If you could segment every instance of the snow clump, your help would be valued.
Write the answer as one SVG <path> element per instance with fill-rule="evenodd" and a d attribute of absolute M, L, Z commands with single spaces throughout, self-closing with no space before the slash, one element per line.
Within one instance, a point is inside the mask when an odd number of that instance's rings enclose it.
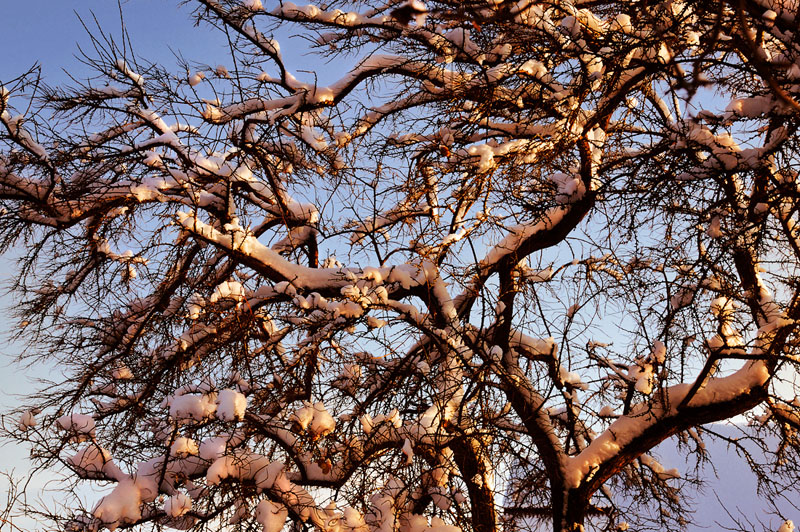
<path fill-rule="evenodd" d="M 89 440 L 95 438 L 95 421 L 90 415 L 78 414 L 72 414 L 59 417 L 56 421 L 58 427 L 65 431 L 73 433 L 72 441 L 80 442 Z"/>
<path fill-rule="evenodd" d="M 103 497 L 93 511 L 93 515 L 107 527 L 112 532 L 121 525 L 131 524 L 141 519 L 141 509 L 140 511 L 141 497 L 140 490 L 131 478 L 119 482 L 110 494 Z"/>
<path fill-rule="evenodd" d="M 263 528 L 263 532 L 280 532 L 288 516 L 288 511 L 286 507 L 280 504 L 274 503 L 268 499 L 264 499 L 256 506 L 255 513 L 256 521 L 261 524 Z"/>
<path fill-rule="evenodd" d="M 264 9 L 261 0 L 243 0 L 243 6 L 251 10 L 255 11 L 262 10 Z"/>
<path fill-rule="evenodd" d="M 237 421 L 243 419 L 247 404 L 247 398 L 241 393 L 232 389 L 224 389 L 218 394 L 216 414 L 217 418 L 223 421 Z"/>
<path fill-rule="evenodd" d="M 73 456 L 67 459 L 67 462 L 73 466 L 77 471 L 83 474 L 99 473 L 102 472 L 106 464 L 112 461 L 112 457 L 109 451 L 95 444 L 89 444 Z"/>
<path fill-rule="evenodd" d="M 217 407 L 216 402 L 216 394 L 184 394 L 186 395 L 174 396 L 169 400 L 169 416 L 176 420 L 200 420 L 211 417 L 214 413 Z"/>
<path fill-rule="evenodd" d="M 335 427 L 335 421 L 322 402 L 313 403 L 309 401 L 304 401 L 304 406 L 298 409 L 292 416 L 292 423 L 298 430 L 307 431 L 313 439 L 323 437 L 331 433 Z"/>
<path fill-rule="evenodd" d="M 37 426 L 37 421 L 34 414 L 32 410 L 28 410 L 23 413 L 20 417 L 18 425 L 19 429 L 24 432 L 28 430 L 29 427 Z"/>
<path fill-rule="evenodd" d="M 182 458 L 191 455 L 197 455 L 199 451 L 197 443 L 192 439 L 182 436 L 175 439 L 175 440 L 170 447 L 170 455 L 175 457 Z"/>
<path fill-rule="evenodd" d="M 177 518 L 186 514 L 192 509 L 192 499 L 187 494 L 181 493 L 177 493 L 166 500 L 164 507 L 165 513 L 171 517 Z"/>

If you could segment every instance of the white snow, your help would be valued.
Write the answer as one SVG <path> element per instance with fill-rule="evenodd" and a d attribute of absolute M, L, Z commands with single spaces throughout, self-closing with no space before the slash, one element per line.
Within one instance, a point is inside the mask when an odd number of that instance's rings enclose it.
<path fill-rule="evenodd" d="M 116 68 L 130 79 L 136 84 L 143 87 L 144 81 L 142 76 L 132 70 L 129 66 L 125 60 L 120 58 L 116 62 Z"/>
<path fill-rule="evenodd" d="M 85 441 L 89 439 L 94 439 L 95 435 L 95 421 L 92 416 L 81 414 L 72 414 L 60 417 L 56 420 L 56 424 L 63 430 L 73 433 L 73 441 Z"/>
<path fill-rule="evenodd" d="M 217 65 L 215 69 L 215 73 L 218 77 L 225 78 L 230 78 L 230 74 L 228 70 L 224 65 L 220 64 L 218 65 Z"/>
<path fill-rule="evenodd" d="M 634 32 L 634 28 L 632 24 L 631 17 L 628 15 L 623 13 L 617 15 L 612 23 L 611 29 L 617 31 L 630 34 Z"/>
<path fill-rule="evenodd" d="M 208 469 L 206 473 L 206 480 L 209 485 L 217 485 L 223 480 L 227 478 L 241 479 L 245 477 L 243 469 L 247 467 L 246 458 L 234 455 L 224 455 L 214 461 Z"/>
<path fill-rule="evenodd" d="M 405 465 L 411 465 L 413 462 L 414 452 L 412 443 L 410 439 L 405 439 L 402 449 L 401 449 L 406 458 L 405 461 Z"/>
<path fill-rule="evenodd" d="M 213 415 L 217 407 L 215 394 L 184 394 L 186 395 L 174 396 L 169 399 L 169 413 L 172 418 L 176 420 L 203 420 Z"/>
<path fill-rule="evenodd" d="M 261 0 L 243 0 L 242 4 L 249 9 L 255 11 L 263 10 L 264 8 L 262 3 Z"/>
<path fill-rule="evenodd" d="M 612 407 L 608 405 L 604 405 L 597 413 L 598 417 L 616 417 L 617 415 Z"/>
<path fill-rule="evenodd" d="M 27 410 L 21 414 L 18 425 L 19 429 L 23 431 L 27 431 L 31 427 L 37 426 L 37 421 L 35 415 L 31 410 Z"/>
<path fill-rule="evenodd" d="M 357 510 L 348 506 L 343 509 L 343 515 L 345 527 L 347 528 L 347 532 L 368 532 L 369 528 L 368 528 L 363 515 Z"/>
<path fill-rule="evenodd" d="M 188 318 L 192 320 L 197 320 L 200 316 L 204 309 L 206 303 L 204 298 L 198 293 L 194 293 L 187 299 L 187 304 Z"/>
<path fill-rule="evenodd" d="M 576 175 L 570 175 L 558 172 L 550 175 L 549 179 L 555 184 L 557 189 L 556 202 L 560 204 L 564 204 L 571 203 L 583 197 L 585 191 L 585 187 L 580 177 Z"/>
<path fill-rule="evenodd" d="M 188 81 L 189 85 L 193 87 L 201 83 L 205 77 L 205 73 L 201 71 L 192 74 L 188 77 Z"/>
<path fill-rule="evenodd" d="M 659 364 L 663 364 L 666 359 L 666 347 L 664 343 L 658 340 L 653 341 L 653 346 L 651 355 L 653 359 Z"/>
<path fill-rule="evenodd" d="M 548 210 L 543 220 L 528 224 L 524 224 L 509 228 L 509 234 L 493 247 L 481 262 L 482 268 L 487 268 L 501 260 L 502 258 L 516 250 L 524 241 L 532 237 L 538 233 L 550 229 L 560 222 L 569 211 L 567 207 L 558 207 Z"/>
<path fill-rule="evenodd" d="M 74 455 L 68 458 L 67 462 L 73 466 L 83 474 L 99 473 L 103 471 L 107 463 L 111 462 L 112 458 L 110 452 L 96 444 L 90 443 Z"/>
<path fill-rule="evenodd" d="M 176 438 L 170 447 L 170 455 L 172 456 L 181 458 L 192 455 L 197 455 L 199 451 L 197 443 L 191 438 L 181 436 Z"/>
<path fill-rule="evenodd" d="M 712 220 L 710 224 L 706 231 L 709 237 L 717 239 L 723 236 L 723 233 L 720 226 L 721 219 L 719 215 L 717 215 L 712 218 Z"/>
<path fill-rule="evenodd" d="M 209 303 L 215 303 L 221 299 L 232 299 L 238 302 L 244 301 L 246 294 L 244 286 L 238 281 L 233 280 L 229 280 L 223 282 L 217 286 L 209 299 Z"/>
<path fill-rule="evenodd" d="M 223 435 L 205 439 L 199 446 L 199 454 L 202 459 L 207 460 L 215 460 L 225 454 L 227 445 L 230 438 Z"/>
<path fill-rule="evenodd" d="M 232 389 L 224 389 L 219 392 L 217 399 L 217 403 L 216 414 L 217 418 L 223 421 L 237 421 L 243 419 L 247 404 L 247 399 L 244 394 Z"/>
<path fill-rule="evenodd" d="M 177 493 L 166 500 L 164 506 L 164 510 L 167 515 L 173 517 L 180 517 L 188 513 L 192 508 L 192 500 L 190 496 L 184 493 Z"/>
<path fill-rule="evenodd" d="M 322 402 L 313 403 L 309 401 L 304 401 L 302 407 L 296 410 L 292 417 L 292 422 L 302 431 L 307 431 L 313 440 L 331 434 L 335 427 L 335 420 L 327 410 Z"/>
<path fill-rule="evenodd" d="M 359 421 L 362 428 L 365 434 L 370 434 L 374 428 L 374 424 L 372 418 L 368 413 L 364 413 L 363 415 L 359 417 Z"/>
<path fill-rule="evenodd" d="M 656 401 L 652 406 L 645 403 L 634 405 L 629 414 L 621 416 L 602 433 L 595 438 L 592 443 L 577 455 L 566 458 L 566 480 L 569 487 L 577 487 L 598 465 L 615 456 L 630 442 L 646 429 L 665 417 L 676 415 L 678 406 L 684 399 L 691 388 L 690 384 L 682 383 L 662 390 L 667 396 L 665 409 Z M 694 395 L 689 404 L 693 406 L 700 406 L 714 402 L 722 402 L 736 397 L 749 390 L 766 382 L 770 375 L 763 361 L 747 361 L 742 368 L 730 375 L 724 377 L 712 378 Z"/>
<path fill-rule="evenodd" d="M 112 378 L 116 380 L 131 380 L 134 376 L 130 369 L 124 364 L 119 364 L 112 372 Z"/>
<path fill-rule="evenodd" d="M 142 516 L 140 508 L 141 502 L 140 490 L 132 479 L 124 479 L 117 484 L 109 495 L 103 497 L 93 511 L 93 515 L 105 525 L 112 532 L 117 528 L 122 525 L 132 524 L 138 521 Z"/>
<path fill-rule="evenodd" d="M 275 503 L 266 498 L 258 503 L 255 509 L 255 518 L 258 523 L 262 525 L 263 532 L 280 532 L 284 525 L 288 516 L 288 510 L 284 505 Z"/>
<path fill-rule="evenodd" d="M 643 394 L 648 395 L 652 392 L 654 381 L 653 367 L 649 362 L 639 359 L 636 363 L 629 366 L 628 371 L 629 377 L 635 381 L 635 390 Z"/>

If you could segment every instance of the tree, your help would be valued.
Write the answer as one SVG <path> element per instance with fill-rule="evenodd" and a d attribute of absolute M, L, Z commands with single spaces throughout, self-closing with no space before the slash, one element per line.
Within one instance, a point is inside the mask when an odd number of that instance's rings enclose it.
<path fill-rule="evenodd" d="M 65 378 L 33 395 L 5 436 L 30 445 L 40 468 L 62 467 L 75 509 L 49 515 L 68 531 L 143 526 L 279 531 L 288 518 L 293 530 L 411 532 L 487 532 L 542 523 L 556 531 L 681 528 L 690 509 L 682 490 L 698 480 L 698 470 L 666 470 L 650 452 L 670 437 L 699 465 L 706 460 L 703 439 L 724 436 L 706 424 L 746 416 L 754 426 L 728 443 L 742 450 L 768 495 L 796 489 L 800 404 L 795 397 L 800 309 L 798 202 L 800 40 L 795 33 L 798 5 L 790 0 L 581 2 L 441 1 L 337 2 L 300 7 L 287 2 L 196 0 L 193 16 L 229 36 L 232 62 L 226 67 L 184 62 L 177 73 L 146 62 L 107 34 L 95 35 L 95 54 L 85 58 L 98 76 L 63 88 L 49 88 L 29 75 L 6 83 L 1 95 L 0 226 L 3 248 L 23 250 L 17 288 L 28 362 L 55 362 Z M 287 29 L 307 37 L 311 55 L 353 68 L 326 87 L 284 62 L 276 35 Z M 87 482 L 109 486 L 84 509 L 77 488 Z M 761 465 L 742 443 L 748 437 L 772 458 Z M 760 436 L 779 435 L 777 449 Z"/>

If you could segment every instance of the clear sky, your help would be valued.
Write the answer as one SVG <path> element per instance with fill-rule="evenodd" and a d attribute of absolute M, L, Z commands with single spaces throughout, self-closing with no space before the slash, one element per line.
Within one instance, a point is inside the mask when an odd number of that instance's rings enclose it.
<path fill-rule="evenodd" d="M 3 15 L 0 19 L 0 80 L 10 79 L 36 64 L 41 65 L 46 79 L 50 84 L 66 79 L 64 71 L 79 75 L 86 69 L 78 60 L 79 46 L 90 50 L 90 39 L 80 20 L 94 33 L 97 29 L 93 16 L 97 18 L 103 30 L 117 38 L 121 35 L 120 10 L 115 0 L 40 0 L 35 2 L 3 0 Z M 163 0 L 126 0 L 121 5 L 126 28 L 132 39 L 135 51 L 142 56 L 167 64 L 175 62 L 171 50 L 198 50 L 221 45 L 221 40 L 201 37 L 203 32 L 194 28 L 189 17 L 190 9 L 177 7 L 178 2 Z"/>
<path fill-rule="evenodd" d="M 96 31 L 95 16 L 103 30 L 116 38 L 121 34 L 119 5 L 113 0 L 0 0 L 2 11 L 0 18 L 0 85 L 18 76 L 37 64 L 41 66 L 45 82 L 54 85 L 66 82 L 69 74 L 79 78 L 87 76 L 87 69 L 79 60 L 79 47 L 90 50 L 90 39 L 79 18 L 80 16 L 91 31 Z M 194 28 L 189 16 L 191 11 L 188 6 L 178 7 L 178 0 L 126 0 L 121 6 L 125 23 L 137 54 L 151 61 L 158 62 L 169 68 L 178 68 L 173 52 L 181 51 L 186 59 L 215 64 L 217 60 L 223 63 L 226 52 L 222 36 L 206 28 Z M 10 364 L 21 348 L 5 341 L 15 322 L 8 317 L 13 306 L 13 298 L 3 295 L 0 299 L 0 405 L 0 412 L 16 404 L 13 394 L 23 392 L 27 387 L 27 380 L 37 375 L 31 370 L 24 372 Z M 760 505 L 753 502 L 753 492 L 742 488 L 742 467 L 717 463 L 722 479 L 718 484 L 728 504 L 758 514 Z M 24 470 L 26 449 L 3 448 L 0 457 L 0 470 L 16 468 L 18 472 Z M 281 39 L 284 56 L 293 63 L 294 71 L 314 68 L 302 54 L 301 47 Z M 710 493 L 708 499 L 701 502 L 697 522 L 712 526 L 715 519 L 726 521 L 724 513 L 707 509 L 718 504 Z M 4 256 L 0 261 L 0 281 L 7 283 L 11 276 L 13 261 Z M 341 62 L 338 69 L 325 65 L 316 65 L 321 74 L 321 80 L 341 75 Z M 0 501 L 3 497 L 4 485 L 0 478 Z M 741 498 L 737 500 L 731 490 L 738 492 Z M 677 465 L 665 462 L 667 468 Z M 691 526 L 689 530 L 702 530 Z M 45 367 L 35 371 L 47 371 Z"/>

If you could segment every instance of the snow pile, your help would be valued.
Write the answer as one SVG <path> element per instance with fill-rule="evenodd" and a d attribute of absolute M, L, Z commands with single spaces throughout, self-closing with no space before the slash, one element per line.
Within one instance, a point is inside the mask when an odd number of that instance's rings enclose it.
<path fill-rule="evenodd" d="M 721 296 L 713 300 L 711 304 L 711 312 L 719 321 L 719 333 L 706 340 L 706 344 L 709 349 L 713 351 L 717 351 L 723 354 L 744 354 L 744 341 L 739 331 L 734 328 L 732 324 L 734 312 L 738 305 L 735 301 L 725 296 Z"/>
<path fill-rule="evenodd" d="M 143 77 L 131 69 L 125 60 L 120 58 L 121 59 L 117 59 L 116 68 L 140 87 L 144 85 L 144 81 Z"/>
<path fill-rule="evenodd" d="M 197 320 L 202 313 L 205 306 L 205 300 L 200 294 L 194 293 L 187 299 L 187 309 L 188 313 L 187 317 L 192 320 Z"/>
<path fill-rule="evenodd" d="M 230 74 L 226 66 L 221 64 L 218 64 L 215 69 L 215 73 L 218 77 L 223 78 L 230 78 Z"/>
<path fill-rule="evenodd" d="M 167 515 L 175 518 L 180 517 L 188 513 L 192 508 L 192 499 L 186 494 L 182 493 L 178 493 L 167 499 L 164 506 L 164 510 Z"/>
<path fill-rule="evenodd" d="M 215 460 L 206 473 L 206 480 L 209 485 L 218 485 L 223 479 L 230 478 L 241 479 L 246 476 L 244 468 L 248 467 L 243 457 L 231 455 L 225 455 Z"/>
<path fill-rule="evenodd" d="M 666 359 L 666 347 L 664 343 L 658 340 L 653 341 L 653 346 L 651 356 L 654 361 L 659 364 L 663 364 Z"/>
<path fill-rule="evenodd" d="M 715 215 L 712 219 L 710 224 L 706 231 L 707 235 L 712 238 L 717 239 L 722 237 L 723 233 L 721 229 L 721 219 L 719 215 Z"/>
<path fill-rule="evenodd" d="M 264 8 L 261 0 L 243 0 L 243 6 L 253 11 L 263 10 Z"/>
<path fill-rule="evenodd" d="M 188 77 L 188 81 L 189 85 L 193 87 L 201 83 L 204 78 L 205 78 L 205 73 L 200 71 L 201 72 L 196 72 L 192 74 Z"/>
<path fill-rule="evenodd" d="M 255 518 L 258 523 L 262 525 L 263 532 L 280 532 L 284 525 L 288 516 L 288 510 L 284 505 L 272 502 L 266 498 L 258 503 L 255 509 Z"/>
<path fill-rule="evenodd" d="M 405 457 L 405 465 L 410 466 L 413 462 L 414 452 L 412 443 L 410 439 L 405 439 L 404 444 L 401 450 Z"/>
<path fill-rule="evenodd" d="M 460 405 L 461 398 L 463 397 L 463 391 L 459 391 L 449 400 L 445 402 L 438 402 L 429 407 L 420 417 L 416 426 L 409 427 L 409 431 L 420 439 L 426 436 L 431 436 L 439 433 L 444 430 L 444 425 L 455 417 Z"/>
<path fill-rule="evenodd" d="M 20 417 L 18 425 L 19 429 L 23 431 L 23 432 L 28 430 L 28 428 L 33 427 L 37 425 L 37 421 L 34 413 L 30 410 L 23 413 Z"/>
<path fill-rule="evenodd" d="M 121 364 L 115 368 L 112 372 L 112 378 L 116 380 L 131 380 L 134 376 L 130 369 L 124 364 Z"/>
<path fill-rule="evenodd" d="M 757 118 L 768 113 L 781 113 L 784 108 L 772 95 L 768 96 L 760 96 L 736 99 L 732 100 L 726 108 L 723 117 L 724 120 L 729 120 L 736 117 Z"/>
<path fill-rule="evenodd" d="M 367 317 L 367 325 L 371 328 L 377 329 L 383 327 L 387 325 L 386 321 L 375 317 L 371 315 Z"/>
<path fill-rule="evenodd" d="M 95 421 L 90 415 L 78 414 L 72 414 L 59 417 L 56 421 L 57 426 L 63 430 L 72 433 L 72 441 L 80 442 L 94 439 L 95 435 Z"/>
<path fill-rule="evenodd" d="M 296 429 L 300 431 L 307 431 L 312 438 L 315 439 L 325 436 L 333 431 L 335 427 L 335 421 L 322 402 L 313 403 L 308 401 L 304 401 L 304 406 L 298 409 L 292 416 L 291 420 Z"/>
<path fill-rule="evenodd" d="M 246 293 L 244 287 L 240 282 L 228 280 L 230 281 L 225 281 L 218 285 L 215 289 L 209 300 L 210 303 L 214 303 L 222 299 L 231 299 L 240 302 L 244 301 Z"/>
<path fill-rule="evenodd" d="M 218 393 L 216 413 L 217 418 L 223 421 L 237 421 L 243 419 L 247 404 L 247 398 L 241 393 L 232 389 L 224 389 Z"/>
<path fill-rule="evenodd" d="M 212 437 L 203 440 L 199 447 L 199 456 L 204 460 L 216 460 L 224 455 L 230 438 L 225 435 L 218 436 Z"/>
<path fill-rule="evenodd" d="M 174 469 L 179 463 L 165 464 L 164 456 L 156 456 L 138 464 L 134 478 L 135 484 L 139 491 L 139 497 L 142 502 L 151 502 L 155 500 L 159 493 L 159 487 L 163 490 L 165 486 L 171 482 L 174 474 Z"/>
<path fill-rule="evenodd" d="M 635 381 L 635 390 L 643 394 L 648 395 L 652 392 L 654 382 L 653 365 L 642 359 L 638 359 L 635 364 L 630 365 L 628 369 L 628 374 L 631 379 Z"/>
<path fill-rule="evenodd" d="M 651 456 L 645 453 L 638 458 L 641 464 L 649 468 L 657 476 L 662 479 L 680 478 L 680 474 L 677 468 L 666 470 L 661 463 Z"/>
<path fill-rule="evenodd" d="M 383 423 L 389 424 L 395 428 L 399 428 L 403 426 L 403 421 L 400 416 L 399 411 L 395 408 L 387 414 L 380 414 L 371 419 L 372 426 L 377 426 Z"/>
<path fill-rule="evenodd" d="M 204 441 L 200 448 L 201 458 L 214 461 L 206 472 L 206 480 L 209 485 L 216 485 L 226 478 L 231 478 L 239 481 L 252 480 L 259 491 L 274 489 L 280 483 L 286 484 L 288 482 L 283 474 L 284 464 L 278 461 L 272 461 L 267 457 L 246 449 L 237 449 L 229 454 L 220 454 L 227 452 L 217 446 L 222 441 L 228 441 L 223 437 L 218 437 Z M 287 490 L 292 491 L 296 488 L 293 484 L 289 483 Z M 214 442 L 211 446 L 206 445 L 207 441 Z M 296 490 L 303 490 L 298 486 Z"/>
<path fill-rule="evenodd" d="M 429 525 L 427 516 L 415 514 L 408 514 L 403 516 L 402 520 L 408 525 L 403 528 L 406 532 L 462 532 L 460 528 L 454 525 L 449 525 L 441 518 L 437 516 L 431 517 Z"/>
<path fill-rule="evenodd" d="M 202 420 L 211 417 L 214 413 L 217 407 L 216 400 L 216 394 L 184 394 L 186 395 L 173 396 L 168 400 L 169 414 L 173 419 L 181 421 L 188 420 Z"/>
<path fill-rule="evenodd" d="M 628 34 L 633 34 L 635 30 L 631 20 L 630 16 L 626 14 L 618 14 L 612 22 L 611 25 L 611 30 L 620 32 Z"/>
<path fill-rule="evenodd" d="M 552 267 L 538 270 L 530 267 L 529 259 L 524 258 L 517 264 L 516 269 L 521 279 L 531 283 L 539 283 L 548 281 L 552 279 L 555 273 Z"/>
<path fill-rule="evenodd" d="M 141 161 L 144 165 L 156 168 L 163 166 L 163 162 L 160 155 L 156 152 L 148 150 L 144 152 L 145 158 Z"/>
<path fill-rule="evenodd" d="M 345 391 L 352 393 L 360 380 L 362 372 L 362 368 L 357 364 L 345 364 L 341 372 L 334 381 L 333 385 Z"/>
<path fill-rule="evenodd" d="M 199 451 L 197 443 L 192 439 L 182 436 L 175 439 L 175 440 L 170 447 L 170 455 L 175 457 L 182 458 L 192 455 L 197 455 Z"/>
<path fill-rule="evenodd" d="M 359 417 L 359 421 L 362 428 L 365 434 L 370 434 L 374 427 L 374 423 L 372 418 L 369 413 L 365 413 Z"/>
<path fill-rule="evenodd" d="M 582 382 L 580 375 L 576 372 L 572 372 L 563 366 L 559 366 L 559 377 L 562 382 L 569 385 L 579 389 L 587 389 L 589 386 Z"/>
<path fill-rule="evenodd" d="M 112 532 L 121 525 L 133 524 L 142 517 L 140 508 L 141 500 L 140 490 L 132 479 L 125 479 L 117 484 L 111 493 L 102 498 L 93 511 L 93 515 L 107 527 Z"/>
<path fill-rule="evenodd" d="M 258 489 L 263 490 L 270 489 L 274 486 L 277 479 L 282 473 L 284 468 L 284 464 L 278 461 L 269 462 L 267 460 L 266 460 L 251 464 L 250 468 L 254 473 L 253 478 Z"/>
<path fill-rule="evenodd" d="M 730 319 L 738 305 L 733 299 L 723 296 L 713 299 L 710 306 L 711 313 L 719 319 L 723 321 L 726 321 Z"/>
<path fill-rule="evenodd" d="M 617 417 L 617 415 L 612 407 L 608 405 L 604 405 L 597 413 L 598 417 L 604 417 L 608 418 L 613 417 Z"/>
<path fill-rule="evenodd" d="M 646 357 L 637 357 L 634 363 L 628 367 L 628 376 L 630 380 L 634 381 L 635 390 L 643 394 L 648 395 L 652 393 L 655 382 L 655 364 L 664 364 L 666 357 L 666 346 L 660 340 L 654 340 L 650 354 Z"/>
<path fill-rule="evenodd" d="M 391 495 L 384 493 L 377 493 L 370 498 L 370 511 L 366 516 L 365 520 L 372 532 L 393 532 L 396 528 L 395 524 L 396 518 L 394 508 L 394 499 Z M 416 530 L 413 532 L 421 532 Z"/>
<path fill-rule="evenodd" d="M 99 473 L 103 471 L 107 463 L 111 462 L 112 457 L 109 451 L 95 444 L 89 444 L 73 456 L 68 458 L 67 462 L 75 468 L 80 474 L 89 475 Z"/>
<path fill-rule="evenodd" d="M 565 173 L 558 172 L 551 175 L 549 178 L 556 186 L 557 191 L 556 196 L 556 202 L 559 204 L 566 204 L 574 202 L 582 198 L 585 192 L 585 187 L 579 176 L 565 174 Z"/>

